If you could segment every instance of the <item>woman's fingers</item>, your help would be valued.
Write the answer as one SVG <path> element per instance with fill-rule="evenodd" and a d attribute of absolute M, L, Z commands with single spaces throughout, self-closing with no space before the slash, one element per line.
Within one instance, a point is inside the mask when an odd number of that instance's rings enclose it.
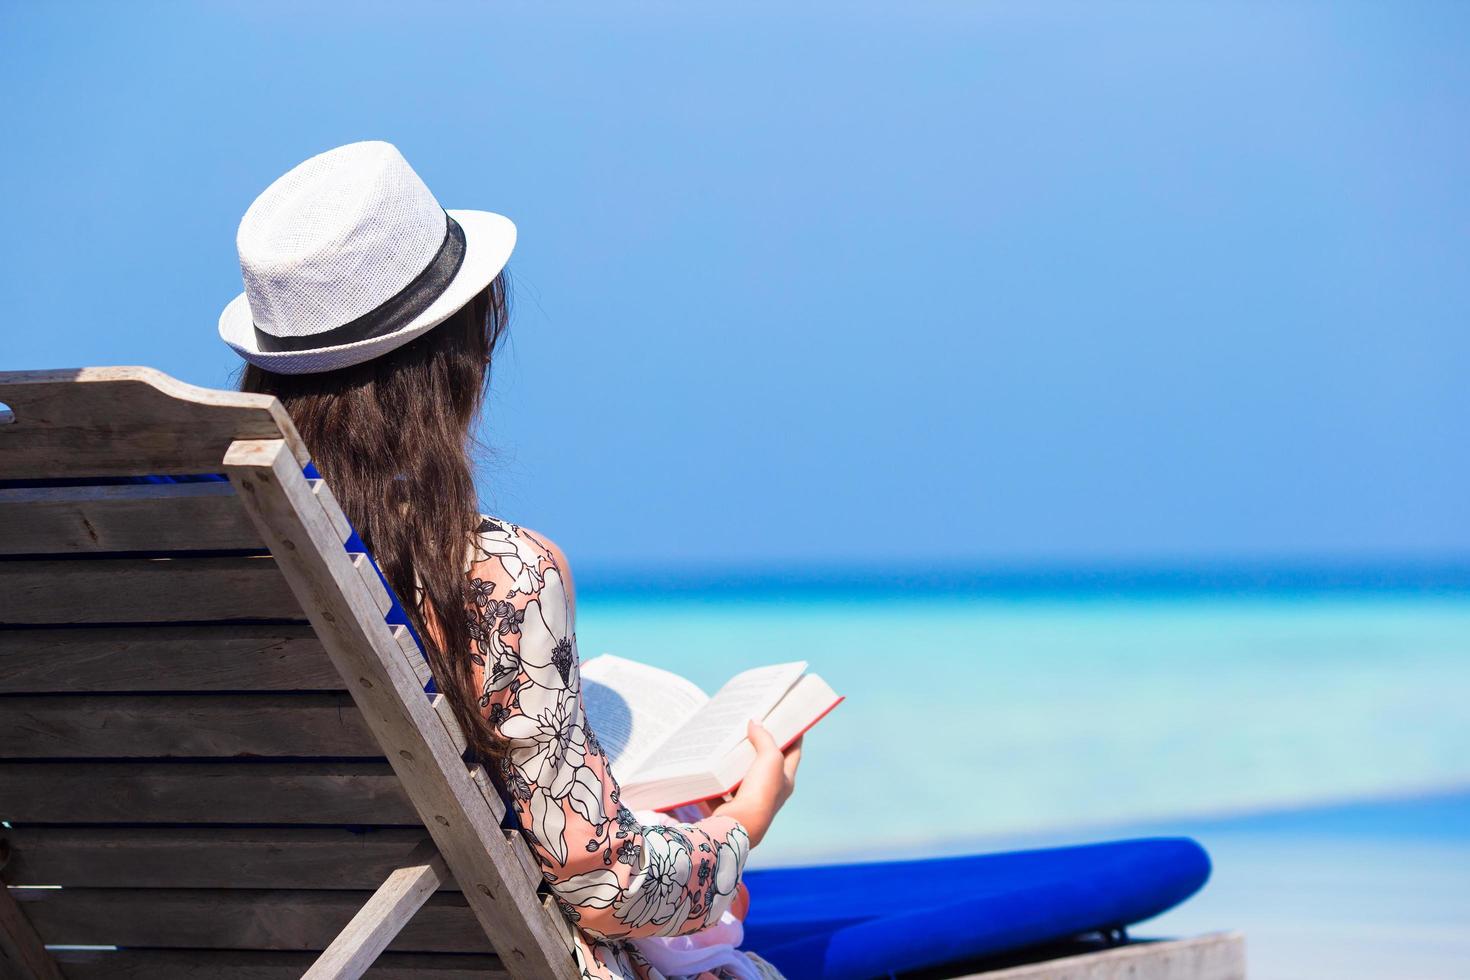
<path fill-rule="evenodd" d="M 801 759 L 802 751 L 802 741 L 800 738 L 784 753 L 783 770 L 788 783 L 794 782 L 795 775 Z"/>
<path fill-rule="evenodd" d="M 747 736 L 756 751 L 758 757 L 779 751 L 774 739 L 766 728 L 755 720 L 748 721 Z"/>

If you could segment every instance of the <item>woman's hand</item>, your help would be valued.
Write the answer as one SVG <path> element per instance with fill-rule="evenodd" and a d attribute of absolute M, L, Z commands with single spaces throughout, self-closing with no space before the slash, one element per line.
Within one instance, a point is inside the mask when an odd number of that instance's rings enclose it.
<path fill-rule="evenodd" d="M 746 735 L 756 750 L 756 756 L 732 799 L 715 809 L 715 815 L 731 817 L 739 821 L 748 833 L 752 847 L 757 846 L 765 836 L 775 815 L 794 790 L 795 776 L 801 757 L 801 738 L 783 754 L 768 731 L 759 722 L 749 721 Z"/>

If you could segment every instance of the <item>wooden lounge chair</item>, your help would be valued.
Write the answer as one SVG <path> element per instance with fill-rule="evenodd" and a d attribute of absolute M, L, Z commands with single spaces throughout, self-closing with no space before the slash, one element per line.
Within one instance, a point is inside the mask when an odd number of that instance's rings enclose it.
<path fill-rule="evenodd" d="M 375 977 L 575 977 L 568 923 L 543 890 L 542 875 L 518 832 L 503 830 L 504 804 L 484 772 L 461 761 L 463 738 L 445 704 L 423 692 L 428 669 L 407 631 L 385 623 L 389 594 L 365 556 L 347 554 L 349 525 L 324 485 L 302 474 L 307 455 L 286 413 L 272 397 L 199 389 L 144 368 L 0 374 L 0 399 L 11 411 L 0 431 L 0 480 L 225 473 L 229 482 L 44 487 L 0 491 L 0 555 L 25 557 L 0 562 L 0 813 L 7 884 L 63 887 L 0 889 L 0 944 L 13 969 L 33 977 L 355 977 L 376 960 Z M 120 945 L 127 950 L 43 950 L 42 945 Z"/>
<path fill-rule="evenodd" d="M 368 557 L 345 549 L 352 530 L 324 483 L 308 476 L 306 452 L 282 406 L 271 397 L 196 388 L 146 368 L 0 373 L 0 479 L 44 484 L 0 489 L 0 820 L 0 974 L 31 978 L 348 978 L 575 977 L 570 930 L 486 771 L 463 761 L 464 738 L 442 698 L 424 693 L 429 671 L 408 630 L 385 621 L 393 602 Z M 1229 980 L 1245 975 L 1237 937 L 1098 952 L 1051 962 L 1046 972 L 986 974 L 1007 978 L 1182 977 Z M 211 475 L 227 480 L 124 484 L 117 477 Z"/>

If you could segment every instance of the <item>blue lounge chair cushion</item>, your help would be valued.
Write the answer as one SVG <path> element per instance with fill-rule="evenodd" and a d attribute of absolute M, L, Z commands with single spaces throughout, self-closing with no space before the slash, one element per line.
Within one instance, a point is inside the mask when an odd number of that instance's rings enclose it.
<path fill-rule="evenodd" d="M 1124 927 L 1159 914 L 1193 895 L 1210 876 L 1210 860 L 1199 843 L 1183 838 L 1157 838 L 985 855 L 889 862 L 748 870 L 745 879 L 752 896 L 744 943 L 793 978 L 855 978 L 872 977 L 992 956 L 1101 929 Z"/>

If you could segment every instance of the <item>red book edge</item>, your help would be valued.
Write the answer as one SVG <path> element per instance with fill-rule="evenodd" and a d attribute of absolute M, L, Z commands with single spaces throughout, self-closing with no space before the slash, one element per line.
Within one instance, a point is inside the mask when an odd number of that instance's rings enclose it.
<path fill-rule="evenodd" d="M 665 812 L 684 806 L 713 801 L 722 801 L 736 790 L 739 786 L 741 781 L 737 780 L 734 784 L 720 793 L 654 808 L 656 812 Z M 845 700 L 845 696 L 838 696 L 832 703 L 815 717 L 810 723 L 784 744 L 780 746 L 782 752 L 787 749 L 824 718 L 837 706 Z"/>

